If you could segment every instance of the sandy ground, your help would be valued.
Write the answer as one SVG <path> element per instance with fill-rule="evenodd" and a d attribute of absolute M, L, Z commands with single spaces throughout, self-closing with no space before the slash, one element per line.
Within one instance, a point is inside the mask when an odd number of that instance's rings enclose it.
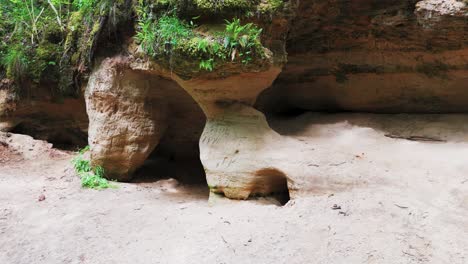
<path fill-rule="evenodd" d="M 63 153 L 41 143 L 15 135 L 2 138 L 10 148 L 0 145 L 3 156 L 0 160 L 0 263 L 220 263 L 417 263 L 468 264 L 468 157 L 467 134 L 462 133 L 468 123 L 468 116 L 430 117 L 419 118 L 420 122 L 409 121 L 407 116 L 342 115 L 327 116 L 305 115 L 290 121 L 272 122 L 272 127 L 281 133 L 301 139 L 328 145 L 340 138 L 354 141 L 365 154 L 379 152 L 389 158 L 385 160 L 370 157 L 368 163 L 358 162 L 359 166 L 375 166 L 386 162 L 387 173 L 377 175 L 379 184 L 359 186 L 344 191 L 296 198 L 282 207 L 262 199 L 255 201 L 230 201 L 215 199 L 208 203 L 208 190 L 203 186 L 178 184 L 170 179 L 146 183 L 118 183 L 118 188 L 99 191 L 82 189 L 70 166 L 71 153 Z M 339 155 L 355 155 L 355 150 L 343 143 Z M 413 134 L 402 128 L 412 123 Z M 350 166 L 337 166 L 334 170 L 349 170 Z M 335 157 L 326 152 L 328 158 L 337 162 Z M 420 135 L 441 141 L 428 141 Z M 410 137 L 418 135 L 410 140 L 395 137 Z M 41 195 L 45 195 L 45 200 L 39 201 Z"/>

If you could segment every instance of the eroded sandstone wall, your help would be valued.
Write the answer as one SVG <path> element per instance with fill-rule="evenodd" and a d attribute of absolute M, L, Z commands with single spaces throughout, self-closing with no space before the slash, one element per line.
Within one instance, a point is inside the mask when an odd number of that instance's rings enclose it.
<path fill-rule="evenodd" d="M 54 147 L 65 148 L 69 148 L 84 147 L 87 143 L 88 118 L 86 111 L 84 99 L 80 96 L 76 98 L 69 98 L 57 97 L 52 87 L 44 85 L 34 86 L 29 89 L 28 93 L 18 94 L 11 80 L 5 79 L 0 81 L 0 131 L 9 131 L 17 133 L 30 135 L 37 139 L 45 140 L 54 144 Z"/>
<path fill-rule="evenodd" d="M 188 94 L 173 81 L 145 71 L 131 69 L 128 62 L 128 58 L 119 56 L 105 59 L 92 74 L 85 93 L 87 112 L 90 120 L 89 127 L 89 142 L 93 164 L 103 166 L 109 178 L 120 180 L 130 180 L 136 170 L 142 166 L 152 152 L 159 146 L 158 153 L 171 159 L 184 160 L 198 160 L 198 141 L 204 125 L 205 118 L 199 107 Z"/>
<path fill-rule="evenodd" d="M 394 1 L 365 1 L 300 1 L 297 17 L 292 24 L 287 45 L 289 54 L 288 63 L 276 82 L 261 102 L 264 108 L 273 111 L 295 108 L 314 111 L 351 111 L 393 113 L 410 112 L 436 113 L 443 112 L 464 112 L 468 110 L 468 91 L 467 87 L 468 75 L 468 47 L 467 6 L 461 1 L 450 0 L 446 1 L 429 0 L 421 1 L 408 0 Z"/>

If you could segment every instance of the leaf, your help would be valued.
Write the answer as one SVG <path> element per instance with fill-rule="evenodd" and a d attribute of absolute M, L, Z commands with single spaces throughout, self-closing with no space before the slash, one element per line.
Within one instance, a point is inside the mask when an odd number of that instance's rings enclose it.
<path fill-rule="evenodd" d="M 242 48 L 245 48 L 247 46 L 249 39 L 250 38 L 246 35 L 244 35 L 239 39 L 239 43 Z"/>
<path fill-rule="evenodd" d="M 237 50 L 238 49 L 234 49 L 231 54 L 231 61 L 234 61 L 236 56 Z"/>
<path fill-rule="evenodd" d="M 229 36 L 226 36 L 224 39 L 224 44 L 223 42 L 224 48 L 228 48 L 230 46 L 231 40 Z"/>

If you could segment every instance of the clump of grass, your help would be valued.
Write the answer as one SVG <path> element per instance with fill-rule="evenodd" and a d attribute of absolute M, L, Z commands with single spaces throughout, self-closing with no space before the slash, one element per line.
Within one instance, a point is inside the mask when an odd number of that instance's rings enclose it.
<path fill-rule="evenodd" d="M 106 179 L 104 178 L 105 174 L 104 167 L 99 166 L 92 167 L 90 161 L 84 158 L 84 154 L 89 150 L 89 146 L 88 146 L 80 150 L 78 155 L 71 161 L 77 173 L 81 179 L 81 184 L 83 188 L 98 189 L 115 188 L 116 186 L 112 184 Z"/>

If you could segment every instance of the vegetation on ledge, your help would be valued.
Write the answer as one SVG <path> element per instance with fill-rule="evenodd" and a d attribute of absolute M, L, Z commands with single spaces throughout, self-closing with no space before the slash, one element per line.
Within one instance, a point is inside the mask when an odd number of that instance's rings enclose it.
<path fill-rule="evenodd" d="M 177 9 L 180 13 L 187 14 L 191 14 L 196 13 L 212 15 L 220 15 L 224 16 L 227 14 L 234 14 L 238 16 L 243 16 L 247 17 L 257 15 L 272 15 L 281 10 L 284 6 L 283 0 L 225 0 L 221 1 L 217 0 L 146 0 L 139 0 L 139 2 L 145 2 L 150 5 L 154 6 L 158 9 Z"/>
<path fill-rule="evenodd" d="M 258 25 L 266 21 L 286 8 L 284 0 L 95 0 L 5 0 L 0 2 L 0 14 L 3 18 L 0 22 L 0 79 L 6 78 L 12 80 L 19 96 L 26 88 L 40 84 L 50 87 L 52 95 L 61 96 L 74 96 L 79 94 L 82 83 L 90 72 L 95 54 L 99 52 L 100 56 L 108 56 L 123 51 L 121 44 L 125 42 L 136 27 L 135 37 L 143 53 L 151 57 L 161 65 L 172 70 L 176 68 L 187 70 L 187 76 L 191 76 L 195 73 L 220 70 L 224 67 L 245 70 L 258 70 L 266 65 L 265 60 L 270 58 L 261 41 L 262 30 Z"/>
<path fill-rule="evenodd" d="M 120 18 L 124 16 L 126 0 L 75 0 L 71 1 L 65 0 L 30 1 L 18 0 L 5 0 L 0 3 L 0 15 L 4 18 L 0 22 L 0 78 L 8 78 L 14 81 L 17 87 L 21 87 L 26 79 L 36 83 L 55 83 L 61 94 L 76 94 L 74 87 L 80 75 L 88 71 L 100 35 L 104 27 L 116 26 Z"/>
<path fill-rule="evenodd" d="M 233 18 L 220 23 L 213 23 L 209 21 L 201 26 L 196 25 L 197 21 L 204 18 L 200 16 L 184 19 L 179 13 L 177 8 L 182 8 L 183 0 L 172 5 L 173 9 L 165 9 L 157 5 L 171 5 L 172 1 L 157 1 L 155 10 L 151 1 L 139 0 L 135 10 L 138 18 L 137 31 L 135 39 L 140 46 L 141 51 L 172 70 L 178 70 L 175 68 L 193 68 L 191 72 L 206 71 L 212 71 L 226 64 L 238 64 L 244 68 L 255 62 L 260 62 L 266 57 L 265 50 L 261 42 L 260 37 L 262 30 L 253 23 L 241 23 L 240 18 Z M 224 4 L 229 6 L 237 3 L 236 8 L 250 5 L 253 1 L 225 1 Z M 206 5 L 219 5 L 221 2 L 205 1 Z M 204 1 L 193 1 L 198 6 Z M 220 6 L 212 6 L 217 10 Z"/>

